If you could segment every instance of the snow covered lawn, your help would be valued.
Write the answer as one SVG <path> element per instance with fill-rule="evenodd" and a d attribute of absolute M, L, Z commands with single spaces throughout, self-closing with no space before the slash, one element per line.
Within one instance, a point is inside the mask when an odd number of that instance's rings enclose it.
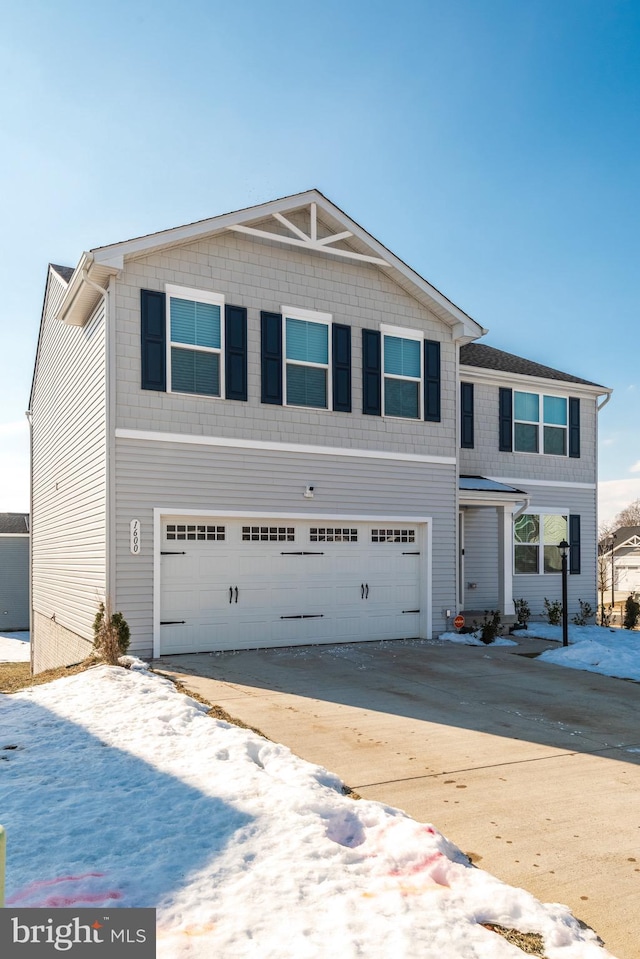
<path fill-rule="evenodd" d="M 595 672 L 614 677 L 640 681 L 640 632 L 592 625 L 579 626 L 570 623 L 568 631 L 569 646 L 545 651 L 537 659 L 572 668 Z M 562 643 L 562 627 L 542 623 L 530 624 L 528 629 L 514 632 L 512 638 L 498 637 L 492 646 L 516 646 L 519 638 L 538 638 Z M 439 640 L 476 646 L 484 645 L 476 635 L 452 632 L 439 635 Z"/>
<path fill-rule="evenodd" d="M 595 672 L 614 677 L 631 679 L 640 681 L 640 632 L 636 631 L 592 625 L 579 627 L 570 623 L 568 634 L 569 646 L 546 651 L 538 658 L 540 660 L 572 668 Z M 528 630 L 517 632 L 517 636 L 537 637 L 562 642 L 562 627 L 545 624 L 529 624 Z"/>
<path fill-rule="evenodd" d="M 18 632 L 6 632 L 0 633 L 0 662 L 28 662 L 30 658 L 30 633 L 26 631 Z"/>
<path fill-rule="evenodd" d="M 526 892 L 503 884 L 487 873 L 470 866 L 465 856 L 432 826 L 414 821 L 399 811 L 374 802 L 347 798 L 336 776 L 245 730 L 206 716 L 206 707 L 179 693 L 168 680 L 143 670 L 102 666 L 0 699 L 0 818 L 7 831 L 7 904 L 30 906 L 94 905 L 101 907 L 154 906 L 158 908 L 158 956 L 164 959 L 321 959 L 325 957 L 393 959 L 515 959 L 523 953 L 480 923 L 489 922 L 543 935 L 546 959 L 603 959 L 610 954 L 559 905 L 543 905 Z"/>

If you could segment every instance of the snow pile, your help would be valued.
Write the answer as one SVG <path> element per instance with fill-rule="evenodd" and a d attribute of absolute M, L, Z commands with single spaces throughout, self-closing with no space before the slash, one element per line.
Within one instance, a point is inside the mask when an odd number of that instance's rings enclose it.
<path fill-rule="evenodd" d="M 524 890 L 512 888 L 469 864 L 465 856 L 430 825 L 421 824 L 382 804 L 344 797 L 338 778 L 248 731 L 208 717 L 204 706 L 178 693 L 171 683 L 149 672 L 104 666 L 0 699 L 0 756 L 2 760 L 2 820 L 8 834 L 7 903 L 25 906 L 155 906 L 158 910 L 158 956 L 162 959 L 322 959 L 329 956 L 412 959 L 512 959 L 521 953 L 479 923 L 492 922 L 543 935 L 547 959 L 603 959 L 608 955 L 590 931 L 581 929 L 563 905 L 542 905 Z"/>
<path fill-rule="evenodd" d="M 440 634 L 438 638 L 443 641 L 474 646 L 482 646 L 486 645 L 480 638 L 480 630 L 472 633 L 447 632 Z M 502 636 L 497 636 L 493 642 L 487 645 L 495 646 L 516 646 L 517 642 Z"/>
<path fill-rule="evenodd" d="M 537 659 L 559 665 L 599 673 L 614 677 L 632 679 L 640 682 L 640 633 L 635 631 L 594 626 L 578 627 L 571 625 L 568 633 L 569 646 L 545 651 Z M 562 628 L 543 625 L 541 629 L 537 626 L 530 626 L 525 635 L 539 635 L 544 631 L 544 638 L 562 641 Z M 554 631 L 554 635 L 549 635 L 549 631 Z"/>
<path fill-rule="evenodd" d="M 0 633 L 0 662 L 28 662 L 30 659 L 30 634 L 27 630 L 17 632 L 6 632 Z"/>

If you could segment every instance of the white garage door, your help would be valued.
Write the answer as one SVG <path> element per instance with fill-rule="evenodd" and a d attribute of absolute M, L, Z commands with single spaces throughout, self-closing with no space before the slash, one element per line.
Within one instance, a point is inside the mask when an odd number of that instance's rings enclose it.
<path fill-rule="evenodd" d="M 365 523 L 326 520 L 294 521 L 164 516 L 162 521 L 160 646 L 161 654 L 417 637 L 420 633 L 421 524 Z"/>

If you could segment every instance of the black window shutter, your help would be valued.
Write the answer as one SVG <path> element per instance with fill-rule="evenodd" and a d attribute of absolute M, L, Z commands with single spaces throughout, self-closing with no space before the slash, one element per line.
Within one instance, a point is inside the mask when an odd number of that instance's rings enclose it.
<path fill-rule="evenodd" d="M 569 572 L 572 574 L 580 574 L 581 570 L 581 554 L 580 515 L 574 514 L 569 516 L 569 543 L 570 547 L 569 556 Z"/>
<path fill-rule="evenodd" d="M 511 452 L 513 447 L 512 438 L 512 413 L 513 405 L 512 390 L 507 388 L 499 388 L 499 450 Z"/>
<path fill-rule="evenodd" d="M 142 289 L 141 295 L 141 389 L 161 391 L 166 391 L 166 313 L 165 308 L 166 298 L 163 292 L 151 291 Z"/>
<path fill-rule="evenodd" d="M 261 402 L 276 405 L 282 405 L 283 400 L 282 385 L 282 314 L 261 311 Z"/>
<path fill-rule="evenodd" d="M 227 399 L 247 401 L 247 308 L 225 305 L 225 395 Z"/>
<path fill-rule="evenodd" d="M 424 340 L 424 417 L 425 421 L 439 422 L 441 418 L 441 370 L 440 343 L 436 341 Z"/>
<path fill-rule="evenodd" d="M 381 415 L 381 334 L 377 331 L 363 329 L 362 334 L 363 366 L 362 374 L 363 378 L 363 414 Z"/>
<path fill-rule="evenodd" d="M 332 367 L 333 395 L 333 411 L 352 412 L 351 367 L 351 326 L 333 323 L 332 328 Z"/>
<path fill-rule="evenodd" d="M 580 398 L 569 398 L 569 456 L 575 458 L 580 458 Z"/>
<path fill-rule="evenodd" d="M 461 383 L 461 448 L 474 449 L 474 385 L 471 383 Z"/>

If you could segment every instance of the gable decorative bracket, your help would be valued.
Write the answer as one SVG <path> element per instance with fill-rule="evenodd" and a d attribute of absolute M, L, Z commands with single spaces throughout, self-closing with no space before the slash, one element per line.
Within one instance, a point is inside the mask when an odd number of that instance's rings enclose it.
<path fill-rule="evenodd" d="M 335 248 L 333 244 L 353 236 L 350 231 L 345 231 L 318 239 L 317 226 L 317 204 L 313 201 L 309 206 L 310 234 L 306 233 L 278 211 L 271 215 L 293 235 L 288 236 L 253 227 L 238 224 L 228 227 L 233 231 L 254 236 L 287 245 L 291 245 L 304 248 L 311 251 L 327 253 L 348 259 L 383 266 L 388 266 L 387 262 L 381 258 L 358 253 L 354 251 Z"/>

